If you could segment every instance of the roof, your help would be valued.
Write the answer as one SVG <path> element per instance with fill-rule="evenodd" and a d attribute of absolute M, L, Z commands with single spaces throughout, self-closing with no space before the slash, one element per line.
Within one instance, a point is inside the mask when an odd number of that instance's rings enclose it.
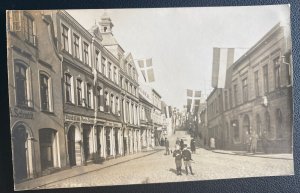
<path fill-rule="evenodd" d="M 109 33 L 101 33 L 103 39 L 101 43 L 103 43 L 101 44 L 105 46 L 110 45 L 119 45 L 117 41 L 111 32 L 107 32 Z"/>

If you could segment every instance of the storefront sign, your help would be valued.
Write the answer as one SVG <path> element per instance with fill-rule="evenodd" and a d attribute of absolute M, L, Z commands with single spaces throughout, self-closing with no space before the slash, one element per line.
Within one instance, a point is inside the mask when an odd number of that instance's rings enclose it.
<path fill-rule="evenodd" d="M 10 109 L 10 116 L 13 117 L 24 119 L 33 119 L 33 112 L 31 111 L 26 110 L 15 107 L 11 108 Z"/>
<path fill-rule="evenodd" d="M 94 123 L 94 119 L 89 117 L 85 117 L 81 116 L 81 122 L 84 123 L 93 124 Z"/>
<path fill-rule="evenodd" d="M 65 121 L 73 121 L 71 122 L 75 121 L 80 122 L 80 116 L 68 114 L 65 114 Z"/>

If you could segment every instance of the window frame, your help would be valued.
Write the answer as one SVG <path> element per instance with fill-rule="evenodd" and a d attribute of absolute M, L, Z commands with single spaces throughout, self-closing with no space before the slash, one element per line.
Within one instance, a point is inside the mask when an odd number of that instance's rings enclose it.
<path fill-rule="evenodd" d="M 48 112 L 53 112 L 53 105 L 52 88 L 52 79 L 50 75 L 43 71 L 42 70 L 39 74 L 40 90 L 40 95 L 41 111 Z M 42 85 L 43 79 L 42 81 L 42 76 L 46 77 L 47 79 L 47 87 L 48 97 L 47 95 L 48 104 L 47 109 L 43 108 L 43 104 L 42 106 L 43 100 L 42 89 Z"/>

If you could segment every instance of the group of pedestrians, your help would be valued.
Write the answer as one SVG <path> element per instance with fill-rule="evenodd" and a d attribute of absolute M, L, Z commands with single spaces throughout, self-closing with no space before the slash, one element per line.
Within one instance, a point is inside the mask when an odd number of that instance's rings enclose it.
<path fill-rule="evenodd" d="M 186 174 L 187 176 L 188 174 L 188 168 L 190 171 L 191 175 L 194 175 L 191 165 L 192 157 L 192 152 L 195 153 L 195 141 L 193 138 L 191 141 L 191 151 L 187 149 L 187 144 L 184 144 L 184 143 L 183 139 L 179 140 L 179 138 L 177 138 L 174 152 L 173 153 L 173 157 L 175 158 L 176 172 L 177 175 L 182 175 L 182 160 L 184 163 Z"/>

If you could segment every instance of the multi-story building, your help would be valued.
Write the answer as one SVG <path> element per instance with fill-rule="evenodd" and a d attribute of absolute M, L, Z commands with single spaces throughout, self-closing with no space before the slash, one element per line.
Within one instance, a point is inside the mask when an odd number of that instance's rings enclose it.
<path fill-rule="evenodd" d="M 163 124 L 162 121 L 161 104 L 161 97 L 159 93 L 154 89 L 152 87 L 152 93 L 151 91 L 152 99 L 153 108 L 152 111 L 153 124 L 154 136 L 154 145 L 156 146 L 160 144 L 160 140 L 162 136 L 161 137 L 162 132 L 162 128 Z"/>
<path fill-rule="evenodd" d="M 62 88 L 61 81 L 61 57 L 53 42 L 53 27 L 49 18 L 39 11 L 7 11 L 7 59 L 9 91 L 10 120 L 10 124 L 12 139 L 12 149 L 15 181 L 17 182 L 49 173 L 56 169 L 66 167 L 66 156 L 65 136 L 63 114 L 63 101 L 61 93 Z"/>
<path fill-rule="evenodd" d="M 154 129 L 161 131 L 162 124 L 160 95 L 151 88 L 149 92 L 150 99 L 140 97 L 138 78 L 138 73 L 133 57 L 130 53 L 126 53 L 116 40 L 112 33 L 113 24 L 109 16 L 103 15 L 100 22 L 87 30 L 65 11 L 55 10 L 47 10 L 43 11 L 7 11 L 8 64 L 9 90 L 12 144 L 14 163 L 14 175 L 17 182 L 47 174 L 62 168 L 82 165 L 93 162 L 139 152 L 143 146 L 147 147 L 154 146 Z"/>
<path fill-rule="evenodd" d="M 242 149 L 246 151 L 248 136 L 255 132 L 258 136 L 258 145 L 259 151 L 272 152 L 291 152 L 292 142 L 292 91 L 291 48 L 291 40 L 289 24 L 280 23 L 275 26 L 261 39 L 231 66 L 227 71 L 225 88 L 220 90 L 222 100 L 223 104 L 219 104 L 217 108 L 211 103 L 213 94 L 208 98 L 208 126 L 209 128 L 213 121 L 212 115 L 216 116 L 218 120 L 223 120 L 221 124 L 224 135 L 221 135 L 222 140 L 222 148 L 237 149 Z M 209 112 L 214 110 L 223 108 L 224 112 L 218 116 Z"/>
<path fill-rule="evenodd" d="M 124 108 L 123 112 L 123 117 L 124 141 L 126 153 L 132 153 L 136 152 L 141 151 L 141 134 L 142 132 L 140 127 L 139 98 L 138 80 L 138 76 L 133 58 L 130 53 L 125 55 L 122 63 L 121 64 L 120 78 L 120 82 L 122 89 L 122 107 Z"/>

